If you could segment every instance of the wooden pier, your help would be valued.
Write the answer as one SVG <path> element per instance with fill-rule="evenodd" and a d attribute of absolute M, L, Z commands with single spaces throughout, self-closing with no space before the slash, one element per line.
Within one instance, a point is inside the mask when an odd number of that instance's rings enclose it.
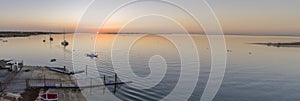
<path fill-rule="evenodd" d="M 71 89 L 76 88 L 90 88 L 103 86 L 118 85 L 129 83 L 132 83 L 132 81 L 124 82 L 118 82 L 118 78 L 116 74 L 115 74 L 114 78 L 114 82 L 111 82 L 107 83 L 106 80 L 107 79 L 105 75 L 103 78 L 103 82 L 99 84 L 93 84 L 91 83 L 90 85 L 86 86 L 80 86 L 75 83 L 71 83 L 67 81 L 64 81 L 60 79 L 27 79 L 25 80 L 26 84 L 27 87 L 30 88 L 73 88 Z M 94 78 L 88 78 L 86 79 L 91 79 L 91 80 Z M 67 82 L 69 83 L 66 83 Z"/>

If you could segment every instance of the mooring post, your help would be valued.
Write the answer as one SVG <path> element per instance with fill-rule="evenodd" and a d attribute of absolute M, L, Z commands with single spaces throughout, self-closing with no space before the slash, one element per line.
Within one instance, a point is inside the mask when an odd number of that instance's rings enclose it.
<path fill-rule="evenodd" d="M 117 77 L 118 79 L 116 72 L 115 74 L 115 83 L 117 83 Z"/>
<path fill-rule="evenodd" d="M 28 87 L 29 89 L 29 79 L 25 79 L 27 89 Z"/>
<path fill-rule="evenodd" d="M 90 81 L 90 85 L 92 88 L 92 79 L 94 78 L 91 78 Z"/>
<path fill-rule="evenodd" d="M 13 65 L 11 63 L 10 68 L 9 70 L 12 71 Z"/>
<path fill-rule="evenodd" d="M 62 89 L 62 79 L 60 79 L 60 86 Z"/>
<path fill-rule="evenodd" d="M 92 78 L 90 78 L 90 94 L 92 94 L 92 86 L 93 88 L 92 83 Z"/>
<path fill-rule="evenodd" d="M 106 85 L 106 78 L 104 74 L 103 81 L 104 85 Z"/>
<path fill-rule="evenodd" d="M 45 73 L 43 77 L 44 78 L 43 82 L 44 80 L 44 84 L 46 84 L 46 79 L 45 81 L 46 77 L 45 79 Z"/>
<path fill-rule="evenodd" d="M 1 93 L 3 89 L 2 88 L 2 82 L 0 80 L 0 91 Z"/>
<path fill-rule="evenodd" d="M 115 72 L 115 78 L 114 89 L 114 93 L 116 93 L 117 83 L 117 74 Z"/>
<path fill-rule="evenodd" d="M 87 71 L 88 65 L 86 65 L 86 77 L 87 75 Z"/>

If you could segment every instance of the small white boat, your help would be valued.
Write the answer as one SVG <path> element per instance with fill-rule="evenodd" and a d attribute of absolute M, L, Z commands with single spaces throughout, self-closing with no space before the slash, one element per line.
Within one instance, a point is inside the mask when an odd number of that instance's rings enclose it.
<path fill-rule="evenodd" d="M 97 58 L 99 56 L 97 54 L 93 53 L 89 53 L 85 55 L 92 58 Z"/>
<path fill-rule="evenodd" d="M 40 94 L 39 96 L 42 100 L 49 101 L 57 101 L 58 99 L 58 94 L 56 93 L 51 93 L 53 94 L 47 93 L 49 94 Z"/>
<path fill-rule="evenodd" d="M 5 93 L 7 94 L 2 94 L 4 95 L 0 96 L 2 98 L 1 101 L 3 100 L 4 101 L 18 101 L 22 99 L 22 96 L 19 94 L 9 93 Z M 6 99 L 8 100 L 5 100 Z"/>

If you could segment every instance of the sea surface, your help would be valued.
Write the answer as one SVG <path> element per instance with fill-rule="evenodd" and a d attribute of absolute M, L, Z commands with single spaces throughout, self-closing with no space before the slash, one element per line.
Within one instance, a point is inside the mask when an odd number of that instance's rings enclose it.
<path fill-rule="evenodd" d="M 193 34 L 189 35 L 195 44 L 191 44 L 183 38 L 187 35 L 179 34 L 151 34 L 147 35 L 133 34 L 86 34 L 82 33 L 75 36 L 72 34 L 66 34 L 66 39 L 70 44 L 65 47 L 60 44 L 63 40 L 63 35 L 52 35 L 55 41 L 49 42 L 49 35 L 40 35 L 27 37 L 3 38 L 9 42 L 0 42 L 0 59 L 12 59 L 23 60 L 25 65 L 62 67 L 65 66 L 70 70 L 86 70 L 87 72 L 76 75 L 79 82 L 82 78 L 86 84 L 95 84 L 103 82 L 103 75 L 107 76 L 106 82 L 114 82 L 113 76 L 116 72 L 118 76 L 118 81 L 133 81 L 130 83 L 123 85 L 103 87 L 87 88 L 83 89 L 83 93 L 88 99 L 97 100 L 113 100 L 117 99 L 126 100 L 186 100 L 186 96 L 190 101 L 199 100 L 206 86 L 209 76 L 211 68 L 211 50 L 208 38 L 204 35 Z M 244 100 L 267 101 L 279 101 L 300 100 L 300 82 L 300 47 L 274 47 L 262 45 L 250 44 L 254 43 L 283 42 L 300 42 L 300 37 L 290 36 L 254 36 L 232 35 L 225 36 L 227 50 L 218 50 L 221 52 L 226 52 L 227 56 L 225 73 L 222 84 L 214 99 L 216 101 L 237 101 Z M 194 54 L 200 60 L 189 60 L 189 57 L 185 57 L 179 50 L 190 50 L 195 50 L 197 54 L 193 53 L 184 53 L 187 54 Z M 89 53 L 93 53 L 98 54 L 98 58 L 90 58 L 85 55 Z M 197 79 L 193 78 L 195 71 L 200 68 Z M 193 63 L 200 63 L 200 67 L 195 67 Z M 196 85 L 191 91 L 188 85 Z M 177 85 L 179 81 L 183 81 L 183 85 Z M 51 59 L 56 59 L 56 62 L 50 62 Z M 171 40 L 179 40 L 179 44 Z M 185 58 L 189 62 L 182 62 Z M 187 78 L 179 79 L 181 76 Z M 183 49 L 179 48 L 186 47 Z M 192 94 L 187 93 L 192 92 Z"/>

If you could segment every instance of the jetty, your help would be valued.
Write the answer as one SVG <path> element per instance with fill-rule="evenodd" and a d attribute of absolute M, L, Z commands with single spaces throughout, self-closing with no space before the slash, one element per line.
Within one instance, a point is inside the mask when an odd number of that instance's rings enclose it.
<path fill-rule="evenodd" d="M 103 75 L 103 82 L 99 84 L 91 84 L 87 86 L 80 86 L 77 84 L 73 82 L 70 82 L 66 80 L 58 79 L 26 79 L 26 84 L 27 88 L 72 88 L 70 89 L 77 88 L 90 88 L 104 86 L 119 85 L 128 83 L 132 83 L 132 81 L 128 81 L 124 82 L 125 81 L 120 81 L 116 73 L 113 79 L 115 80 L 112 82 L 106 82 L 109 81 L 113 81 L 111 80 L 107 80 L 105 75 L 104 77 Z M 86 80 L 91 80 L 96 79 L 98 78 L 86 78 Z"/>
<path fill-rule="evenodd" d="M 31 101 L 35 100 L 38 101 L 43 101 L 39 96 L 44 94 L 57 93 L 59 100 L 66 101 L 73 101 L 75 95 L 78 100 L 82 101 L 86 100 L 80 91 L 84 89 L 99 87 L 111 86 L 114 87 L 114 92 L 117 92 L 118 85 L 122 85 L 128 83 L 133 83 L 130 81 L 122 81 L 119 79 L 117 74 L 107 76 L 105 75 L 101 77 L 96 77 L 92 78 L 90 77 L 79 79 L 74 78 L 72 75 L 68 75 L 69 71 L 64 68 L 52 67 L 38 66 L 22 66 L 22 69 L 12 69 L 18 71 L 11 71 L 8 69 L 4 69 L 0 70 L 0 75 L 6 75 L 5 77 L 0 78 L 0 89 L 1 87 L 0 95 L 0 99 L 12 100 L 22 99 L 20 100 Z M 78 80 L 82 80 L 87 81 L 88 84 L 79 86 L 77 83 Z M 5 62 L 5 68 L 11 66 L 6 64 L 12 61 L 2 61 L 2 66 Z M 60 72 L 56 71 L 59 70 Z"/>
<path fill-rule="evenodd" d="M 51 71 L 47 69 L 49 67 L 37 66 L 24 66 L 18 71 L 10 71 L 7 69 L 1 69 L 0 72 L 0 89 L 1 87 L 0 96 L 0 100 L 4 100 L 19 99 L 26 101 L 35 101 L 33 100 L 41 101 L 38 96 L 41 94 L 45 93 L 47 91 L 52 89 L 54 83 L 55 84 L 60 84 L 65 87 L 68 86 L 73 87 L 76 83 L 75 79 L 72 78 L 72 76 L 59 73 Z M 59 93 L 58 94 L 60 100 L 65 101 L 72 101 L 72 100 L 74 96 L 78 96 L 80 98 L 75 98 L 80 100 L 81 101 L 86 101 L 81 93 L 79 88 L 74 88 L 70 89 L 66 88 L 60 88 L 62 89 L 57 89 L 53 91 L 68 92 L 67 94 Z M 9 95 L 20 95 L 21 97 L 16 98 Z M 59 86 L 61 85 L 57 85 L 55 86 Z M 73 89 L 78 89 L 76 90 Z"/>

